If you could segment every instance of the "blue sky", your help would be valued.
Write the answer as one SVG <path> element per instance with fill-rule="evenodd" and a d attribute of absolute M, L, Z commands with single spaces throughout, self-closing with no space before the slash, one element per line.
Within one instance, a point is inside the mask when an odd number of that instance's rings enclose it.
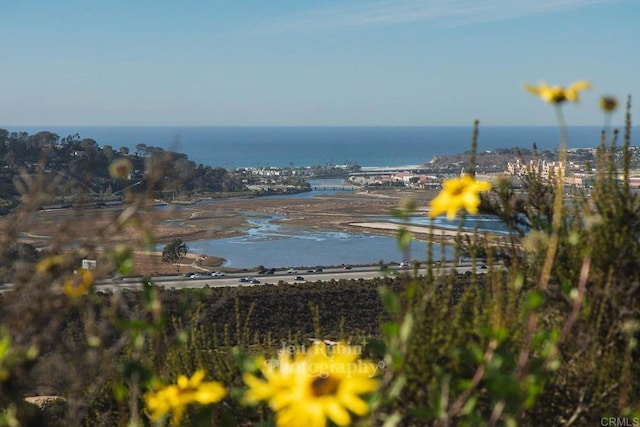
<path fill-rule="evenodd" d="M 567 121 L 572 125 L 601 125 L 604 121 L 596 105 L 600 96 L 607 93 L 623 99 L 630 95 L 640 103 L 640 24 L 640 1 L 636 0 L 266 0 L 99 1 L 71 0 L 49 1 L 0 0 L 0 63 L 3 67 L 0 82 L 0 126 L 39 125 L 175 125 L 394 126 L 469 125 L 477 118 L 484 125 L 555 125 L 554 110 L 521 89 L 524 83 L 546 82 L 563 85 L 585 78 L 593 84 L 592 90 L 583 94 L 580 105 L 565 105 Z M 622 110 L 614 116 L 614 124 L 623 122 Z"/>

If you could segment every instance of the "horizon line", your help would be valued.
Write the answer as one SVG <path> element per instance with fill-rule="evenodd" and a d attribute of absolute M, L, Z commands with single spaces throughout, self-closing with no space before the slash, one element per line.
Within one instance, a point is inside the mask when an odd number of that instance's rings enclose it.
<path fill-rule="evenodd" d="M 182 124 L 20 124 L 16 125 L 0 125 L 0 129 L 25 127 L 29 128 L 40 127 L 91 127 L 95 128 L 100 127 L 119 127 L 124 128 L 128 127 L 178 128 L 434 128 L 438 127 L 445 128 L 453 128 L 468 127 L 473 128 L 474 124 L 468 125 L 282 125 L 278 124 L 272 125 L 218 125 L 196 124 L 180 125 Z M 478 127 L 557 127 L 557 124 L 537 124 L 533 125 L 521 124 L 508 124 L 500 125 L 480 123 Z M 602 128 L 602 125 L 596 125 L 574 124 L 567 127 L 587 127 Z M 640 124 L 631 126 L 640 126 Z M 619 125 L 624 127 L 624 124 Z M 612 125 L 611 127 L 617 127 Z"/>

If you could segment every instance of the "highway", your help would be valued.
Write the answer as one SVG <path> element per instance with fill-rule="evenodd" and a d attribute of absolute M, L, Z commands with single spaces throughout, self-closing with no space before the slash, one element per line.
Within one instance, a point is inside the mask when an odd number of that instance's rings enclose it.
<path fill-rule="evenodd" d="M 413 268 L 401 268 L 397 266 L 391 266 L 383 270 L 378 265 L 343 268 L 326 268 L 319 272 L 299 269 L 295 272 L 289 273 L 287 269 L 276 270 L 273 274 L 260 274 L 250 271 L 227 273 L 222 277 L 214 277 L 205 275 L 201 278 L 190 278 L 176 275 L 168 276 L 157 276 L 151 278 L 152 284 L 170 289 L 214 287 L 257 286 L 265 284 L 276 284 L 280 283 L 291 284 L 309 282 L 327 282 L 332 280 L 371 279 L 400 274 L 413 274 Z M 128 277 L 121 279 L 105 279 L 96 281 L 96 291 L 115 291 L 127 289 L 141 289 L 142 277 Z M 450 262 L 433 265 L 436 273 L 447 273 L 455 266 L 456 272 L 461 273 L 472 272 L 473 268 L 471 262 L 464 262 L 456 265 Z M 481 274 L 490 271 L 479 262 L 475 271 Z M 13 288 L 12 284 L 1 284 L 0 294 Z M 255 279 L 260 283 L 240 282 L 241 277 Z M 426 275 L 426 267 L 419 267 L 418 275 Z M 300 276 L 305 280 L 299 280 Z"/>
<path fill-rule="evenodd" d="M 316 272 L 298 269 L 296 273 L 288 273 L 286 269 L 278 270 L 273 274 L 258 274 L 254 272 L 242 272 L 226 273 L 224 277 L 213 277 L 207 276 L 192 279 L 181 276 L 162 276 L 154 277 L 150 280 L 154 285 L 177 289 L 182 288 L 220 287 L 249 286 L 257 286 L 265 284 L 276 284 L 280 283 L 291 284 L 309 282 L 327 282 L 332 280 L 371 279 L 400 274 L 413 274 L 413 268 L 401 268 L 394 266 L 384 270 L 377 266 L 367 266 L 353 267 L 349 269 L 339 268 L 326 268 L 321 272 Z M 101 290 L 136 289 L 140 288 L 140 278 L 128 278 L 121 281 L 105 280 L 97 282 L 97 288 Z M 473 270 L 471 263 L 462 263 L 456 266 L 456 272 L 463 273 Z M 436 272 L 445 273 L 455 266 L 451 263 L 446 263 L 435 267 Z M 255 279 L 260 283 L 240 282 L 241 277 Z M 480 268 L 479 262 L 476 272 L 481 274 L 489 271 L 485 268 Z M 418 275 L 425 275 L 427 270 L 423 267 L 418 270 Z M 301 276 L 304 280 L 296 279 Z"/>

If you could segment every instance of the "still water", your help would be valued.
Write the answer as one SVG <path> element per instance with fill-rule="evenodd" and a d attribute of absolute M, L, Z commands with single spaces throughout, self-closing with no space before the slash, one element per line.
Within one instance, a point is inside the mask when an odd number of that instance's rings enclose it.
<path fill-rule="evenodd" d="M 274 223 L 278 216 L 252 216 L 248 213 L 248 221 L 252 227 L 244 235 L 231 238 L 189 242 L 189 251 L 222 257 L 227 260 L 225 266 L 239 268 L 249 268 L 261 265 L 272 267 L 297 267 L 326 266 L 348 264 L 373 264 L 379 261 L 390 262 L 400 262 L 404 258 L 395 238 L 391 237 L 371 235 L 366 233 L 354 233 L 297 229 L 289 229 Z M 410 246 L 409 258 L 425 259 L 427 247 L 425 242 L 414 240 Z M 433 248 L 439 254 L 440 248 Z"/>

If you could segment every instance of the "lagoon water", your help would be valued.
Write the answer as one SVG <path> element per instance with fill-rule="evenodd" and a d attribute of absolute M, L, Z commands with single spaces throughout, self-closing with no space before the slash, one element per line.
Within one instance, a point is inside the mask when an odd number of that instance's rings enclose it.
<path fill-rule="evenodd" d="M 353 265 L 374 264 L 380 261 L 389 262 L 401 262 L 405 257 L 398 246 L 395 238 L 370 234 L 324 230 L 289 229 L 273 222 L 280 216 L 247 212 L 246 215 L 251 226 L 244 235 L 230 238 L 194 241 L 188 242 L 190 252 L 201 253 L 226 258 L 225 266 L 236 268 L 251 268 L 261 265 L 272 267 L 305 267 L 349 264 Z M 310 180 L 311 185 L 326 185 L 328 189 L 315 190 L 307 193 L 268 197 L 289 198 L 305 198 L 332 194 L 341 190 L 330 189 L 332 184 L 339 184 L 343 181 L 339 179 Z M 410 245 L 409 257 L 421 260 L 426 259 L 427 242 L 415 240 Z M 441 247 L 434 246 L 434 256 L 441 257 Z M 453 254 L 450 249 L 446 249 L 445 256 L 449 257 Z"/>
<path fill-rule="evenodd" d="M 230 238 L 187 242 L 191 252 L 224 257 L 227 261 L 224 266 L 238 268 L 251 268 L 261 265 L 272 267 L 305 267 L 350 264 L 357 265 L 384 262 L 399 262 L 406 258 L 421 260 L 426 259 L 428 243 L 413 239 L 408 254 L 403 254 L 394 237 L 376 235 L 365 233 L 294 229 L 283 227 L 273 221 L 281 217 L 248 212 L 246 215 L 251 226 L 244 235 Z M 468 217 L 464 229 L 472 230 L 475 228 L 500 232 L 504 231 L 497 219 L 487 216 Z M 331 194 L 341 190 L 323 189 L 301 194 L 269 197 L 305 198 Z M 449 259 L 453 257 L 453 249 L 433 244 L 432 252 L 435 259 L 445 258 Z M 434 225 L 446 228 L 457 229 L 457 223 L 447 221 L 444 216 L 434 219 Z M 312 186 L 320 183 L 329 186 L 341 183 L 339 179 L 310 181 Z M 411 224 L 428 225 L 430 220 L 425 217 L 415 217 L 410 220 Z M 376 218 L 385 221 L 394 221 L 392 216 Z"/>
<path fill-rule="evenodd" d="M 232 238 L 189 242 L 189 250 L 197 253 L 218 254 L 227 260 L 225 267 L 250 268 L 262 265 L 273 267 L 291 267 L 338 266 L 344 264 L 374 264 L 379 261 L 390 262 L 401 262 L 404 258 L 394 237 L 378 236 L 362 233 L 351 233 L 332 231 L 302 230 L 287 230 L 270 222 L 276 217 L 255 217 L 250 220 L 253 227 L 245 235 Z M 427 247 L 425 242 L 414 240 L 410 246 L 409 258 L 422 260 L 426 259 Z"/>

